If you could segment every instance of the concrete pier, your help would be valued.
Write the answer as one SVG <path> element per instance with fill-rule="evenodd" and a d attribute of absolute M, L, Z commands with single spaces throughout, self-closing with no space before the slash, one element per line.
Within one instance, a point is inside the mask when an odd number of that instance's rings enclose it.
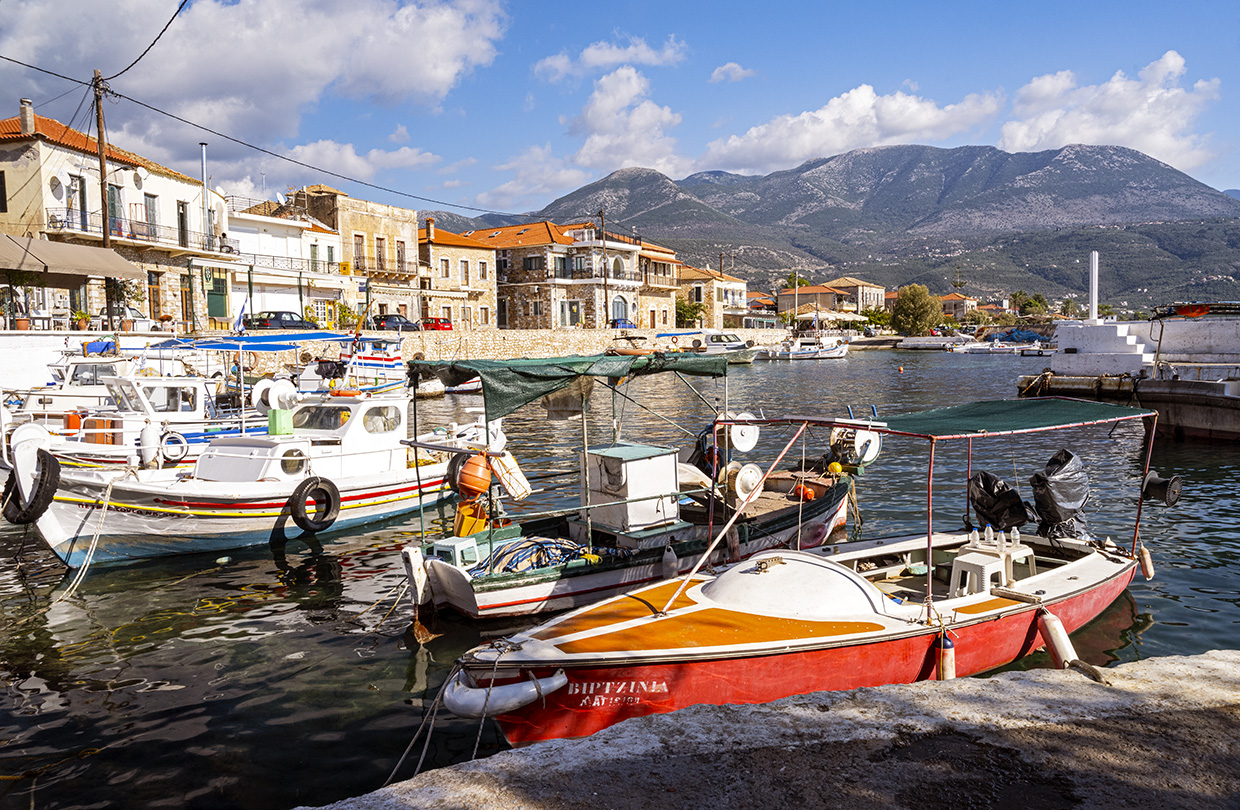
<path fill-rule="evenodd" d="M 1166 657 L 1099 670 L 1108 683 L 1095 683 L 1076 671 L 1037 670 L 977 678 L 805 695 L 757 706 L 700 706 L 623 723 L 584 740 L 542 743 L 474 762 L 436 770 L 364 796 L 330 805 L 333 810 L 482 809 L 638 808 L 645 810 L 696 808 L 959 808 L 1020 807 L 1055 808 L 1240 808 L 1240 651 L 1218 651 L 1192 657 Z"/>

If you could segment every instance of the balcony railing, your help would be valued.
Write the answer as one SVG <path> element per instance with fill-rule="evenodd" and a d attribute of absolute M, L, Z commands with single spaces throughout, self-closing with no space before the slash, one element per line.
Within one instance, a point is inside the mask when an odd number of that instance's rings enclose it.
<path fill-rule="evenodd" d="M 417 266 L 415 262 L 390 260 L 386 257 L 377 257 L 373 255 L 355 255 L 353 259 L 353 266 L 358 272 L 391 275 L 408 275 L 417 273 Z"/>
<path fill-rule="evenodd" d="M 245 253 L 236 253 L 232 260 L 242 264 L 252 264 L 256 269 L 261 268 L 281 270 L 293 272 L 303 272 L 340 275 L 340 263 L 281 256 Z"/>
<path fill-rule="evenodd" d="M 124 217 L 107 217 L 107 226 L 111 235 L 117 238 L 160 245 L 172 248 L 183 248 L 205 252 L 236 253 L 239 247 L 239 241 L 206 234 Z M 105 217 L 98 213 L 88 213 L 68 208 L 47 208 L 47 230 L 54 232 L 76 232 L 86 234 L 103 234 Z"/>
<path fill-rule="evenodd" d="M 669 275 L 649 273 L 645 277 L 644 281 L 647 286 L 665 288 L 675 288 L 679 286 L 677 277 L 673 275 Z"/>

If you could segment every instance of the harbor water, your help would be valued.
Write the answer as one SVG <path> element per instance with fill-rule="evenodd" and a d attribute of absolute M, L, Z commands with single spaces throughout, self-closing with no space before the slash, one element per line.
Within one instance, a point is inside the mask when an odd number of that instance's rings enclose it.
<path fill-rule="evenodd" d="M 428 625 L 435 638 L 419 644 L 411 630 L 413 608 L 396 597 L 404 582 L 400 546 L 451 526 L 454 508 L 448 504 L 355 534 L 323 536 L 320 546 L 291 541 L 278 556 L 266 547 L 90 570 L 74 594 L 61 600 L 71 579 L 35 536 L 7 524 L 0 527 L 0 807 L 278 809 L 327 803 L 376 790 L 390 777 L 409 778 L 423 753 L 421 742 L 399 763 L 456 657 L 473 645 L 524 625 L 519 621 L 479 625 L 443 614 Z M 577 497 L 576 454 L 584 431 L 592 445 L 621 439 L 683 447 L 720 407 L 767 416 L 803 415 L 886 414 L 1016 395 L 1016 376 L 1040 372 L 1043 358 L 879 350 L 852 352 L 845 361 L 805 361 L 732 366 L 726 382 L 696 379 L 638 378 L 622 388 L 636 403 L 597 386 L 587 421 L 553 422 L 536 403 L 504 421 L 511 448 L 537 490 L 528 502 L 507 505 L 511 513 L 574 503 Z M 1240 576 L 1232 567 L 1240 556 L 1237 493 L 1240 489 L 1240 445 L 1156 443 L 1152 468 L 1184 476 L 1184 497 L 1175 508 L 1145 504 L 1140 537 L 1154 557 L 1156 577 L 1138 580 L 1099 619 L 1074 636 L 1078 655 L 1096 665 L 1240 647 Z M 1091 476 L 1089 531 L 1128 546 L 1143 463 L 1139 422 L 1115 428 L 1083 428 L 1048 436 L 975 440 L 972 470 L 988 469 L 1032 499 L 1027 480 L 1062 446 L 1083 457 Z M 927 449 L 923 443 L 892 439 L 857 484 L 864 536 L 925 529 Z M 439 713 L 422 768 L 438 767 L 494 753 L 504 745 L 490 725 Z M 960 450 L 939 447 L 935 456 L 935 529 L 961 526 L 966 458 Z M 453 397 L 418 404 L 419 430 L 474 418 L 479 398 Z M 770 431 L 746 460 L 770 461 L 792 435 Z M 789 447 L 789 458 L 821 455 L 827 436 L 813 434 Z M 1013 666 L 1046 666 L 1049 660 L 1039 653 Z"/>

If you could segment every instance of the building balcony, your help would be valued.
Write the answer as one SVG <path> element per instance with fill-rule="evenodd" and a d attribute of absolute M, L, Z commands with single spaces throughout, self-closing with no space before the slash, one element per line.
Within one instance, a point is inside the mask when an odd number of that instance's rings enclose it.
<path fill-rule="evenodd" d="M 354 274 L 383 278 L 402 280 L 418 275 L 419 266 L 417 262 L 408 260 L 400 261 L 394 261 L 387 257 L 370 255 L 363 256 L 353 255 L 351 267 Z"/>
<path fill-rule="evenodd" d="M 121 244 L 140 245 L 154 245 L 176 252 L 194 252 L 224 254 L 236 254 L 239 249 L 239 241 L 175 227 L 163 226 L 152 222 L 121 217 L 107 217 L 107 226 L 111 240 Z M 46 213 L 46 226 L 49 234 L 77 235 L 102 239 L 105 225 L 105 217 L 99 213 L 90 213 L 68 208 L 47 208 Z"/>
<path fill-rule="evenodd" d="M 663 290 L 679 288 L 679 283 L 676 276 L 670 275 L 647 273 L 643 281 L 645 287 Z"/>

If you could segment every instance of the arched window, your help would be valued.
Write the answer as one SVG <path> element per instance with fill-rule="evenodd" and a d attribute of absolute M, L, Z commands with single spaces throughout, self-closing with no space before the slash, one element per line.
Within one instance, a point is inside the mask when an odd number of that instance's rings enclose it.
<path fill-rule="evenodd" d="M 611 302 L 611 319 L 625 319 L 629 318 L 629 309 L 628 304 L 623 297 L 617 295 Z"/>

